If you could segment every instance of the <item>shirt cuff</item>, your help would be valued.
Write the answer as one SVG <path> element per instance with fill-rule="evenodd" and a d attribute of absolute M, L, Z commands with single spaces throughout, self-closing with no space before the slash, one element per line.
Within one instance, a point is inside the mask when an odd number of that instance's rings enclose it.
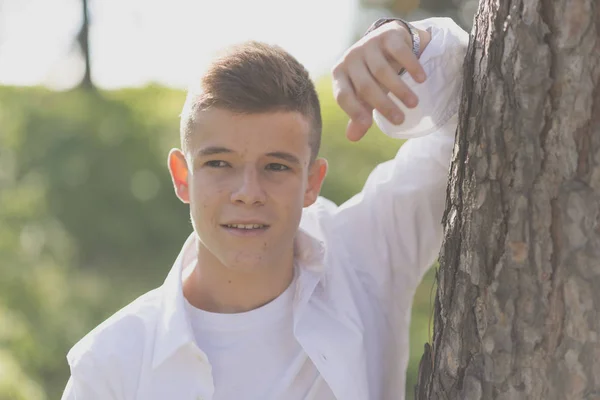
<path fill-rule="evenodd" d="M 437 130 L 458 112 L 462 87 L 462 67 L 470 36 L 450 18 L 431 18 L 410 23 L 419 29 L 431 32 L 431 41 L 421 55 L 419 60 L 427 76 L 426 82 L 420 84 L 414 81 L 409 74 L 403 74 L 401 78 L 420 100 L 417 107 L 410 109 L 391 93 L 387 95 L 398 105 L 405 115 L 405 121 L 399 125 L 392 124 L 376 110 L 373 114 L 375 122 L 384 133 L 392 137 L 403 139 L 425 136 Z"/>

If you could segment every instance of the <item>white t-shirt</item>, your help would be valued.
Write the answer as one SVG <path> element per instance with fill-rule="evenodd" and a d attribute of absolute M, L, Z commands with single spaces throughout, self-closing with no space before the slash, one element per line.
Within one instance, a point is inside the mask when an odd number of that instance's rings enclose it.
<path fill-rule="evenodd" d="M 325 400 L 336 399 L 313 363 L 296 339 L 293 333 L 293 323 L 292 308 L 295 284 L 293 282 L 281 295 L 269 303 L 257 309 L 237 314 L 223 314 L 208 312 L 194 307 L 186 302 L 195 338 L 200 349 L 205 352 L 211 365 L 215 389 L 213 400 L 267 400 L 274 399 L 297 400 Z"/>

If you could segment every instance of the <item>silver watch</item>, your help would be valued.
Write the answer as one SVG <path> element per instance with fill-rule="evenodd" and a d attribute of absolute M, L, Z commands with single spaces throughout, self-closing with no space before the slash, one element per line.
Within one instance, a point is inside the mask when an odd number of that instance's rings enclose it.
<path fill-rule="evenodd" d="M 389 22 L 396 21 L 400 22 L 405 25 L 409 32 L 411 36 L 412 40 L 412 51 L 415 56 L 419 58 L 420 52 L 420 37 L 417 29 L 411 24 L 403 19 L 399 18 L 381 18 L 376 21 L 370 26 L 365 35 L 385 24 Z"/>
<path fill-rule="evenodd" d="M 403 22 L 406 26 L 410 33 L 412 38 L 412 50 L 414 55 L 418 58 L 420 54 L 420 36 L 417 29 L 411 24 L 405 21 L 401 20 L 399 22 Z"/>

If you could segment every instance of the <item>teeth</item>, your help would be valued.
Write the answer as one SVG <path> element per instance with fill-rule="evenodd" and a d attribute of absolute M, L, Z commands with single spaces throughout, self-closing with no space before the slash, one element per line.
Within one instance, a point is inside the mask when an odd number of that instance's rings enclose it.
<path fill-rule="evenodd" d="M 265 226 L 266 225 L 254 224 L 230 224 L 226 226 L 229 228 L 248 229 L 255 229 L 264 228 Z"/>

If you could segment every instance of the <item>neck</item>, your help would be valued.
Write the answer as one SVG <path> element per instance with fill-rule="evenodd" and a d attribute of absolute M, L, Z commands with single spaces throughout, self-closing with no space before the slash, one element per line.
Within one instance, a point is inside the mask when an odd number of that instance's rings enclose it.
<path fill-rule="evenodd" d="M 268 303 L 280 295 L 291 283 L 294 274 L 293 259 L 293 249 L 286 253 L 284 257 L 271 265 L 258 266 L 250 271 L 233 269 L 223 265 L 199 240 L 198 249 L 198 261 L 194 268 L 184 280 L 183 284 L 184 296 L 195 307 L 206 311 L 220 313 L 237 313 L 249 311 L 260 307 Z"/>

